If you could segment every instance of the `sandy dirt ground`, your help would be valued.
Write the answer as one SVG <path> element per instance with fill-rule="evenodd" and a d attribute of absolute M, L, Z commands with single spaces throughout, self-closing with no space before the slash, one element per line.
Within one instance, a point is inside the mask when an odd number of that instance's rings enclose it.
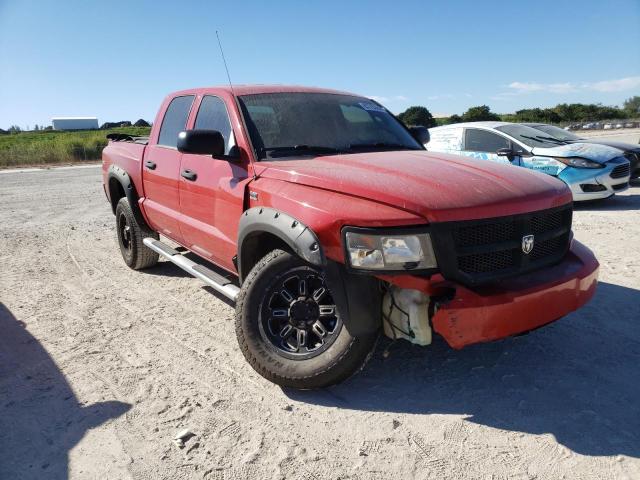
<path fill-rule="evenodd" d="M 574 131 L 575 134 L 586 138 L 605 138 L 611 140 L 633 144 L 637 144 L 640 143 L 640 129 L 636 128 L 636 129 L 603 130 L 579 131 Z"/>
<path fill-rule="evenodd" d="M 244 361 L 233 334 L 233 307 L 167 261 L 143 273 L 129 270 L 121 259 L 114 234 L 114 219 L 104 196 L 98 167 L 3 173 L 0 177 L 0 479 L 6 479 L 334 479 L 640 479 L 640 186 L 610 200 L 577 208 L 574 224 L 575 236 L 595 251 L 601 263 L 601 283 L 594 300 L 582 310 L 528 335 L 454 352 L 440 340 L 427 349 L 400 342 L 391 346 L 389 359 L 381 354 L 389 342 L 382 340 L 366 370 L 344 384 L 319 392 L 286 391 L 260 378 Z M 180 449 L 171 439 L 184 428 L 193 434 Z"/>

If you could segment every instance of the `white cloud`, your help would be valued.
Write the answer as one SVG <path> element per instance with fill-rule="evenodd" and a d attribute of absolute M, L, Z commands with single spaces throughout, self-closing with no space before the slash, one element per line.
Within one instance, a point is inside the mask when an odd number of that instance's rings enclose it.
<path fill-rule="evenodd" d="M 594 82 L 570 83 L 572 82 L 558 83 L 518 82 L 518 81 L 505 85 L 509 90 L 498 94 L 497 97 L 506 97 L 533 93 L 538 92 L 556 93 L 560 94 L 584 91 L 615 92 L 625 91 L 640 88 L 640 76 Z"/>
<path fill-rule="evenodd" d="M 558 83 L 546 84 L 531 82 L 513 82 L 507 86 L 514 93 L 529 93 L 541 91 L 555 93 L 563 93 L 574 92 L 577 88 L 574 84 L 568 83 Z"/>
<path fill-rule="evenodd" d="M 584 86 L 588 89 L 603 92 L 616 92 L 636 89 L 640 89 L 640 76 L 633 77 L 628 77 L 615 80 L 609 80 L 586 84 Z"/>

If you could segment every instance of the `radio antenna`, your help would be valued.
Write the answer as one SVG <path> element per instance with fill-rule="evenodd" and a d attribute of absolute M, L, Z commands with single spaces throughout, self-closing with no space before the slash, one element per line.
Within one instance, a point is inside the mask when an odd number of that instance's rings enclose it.
<path fill-rule="evenodd" d="M 216 35 L 220 50 L 223 61 L 228 79 L 229 85 L 234 96 L 235 98 L 235 95 L 227 64 L 223 50 L 220 39 L 218 31 L 216 29 Z"/>

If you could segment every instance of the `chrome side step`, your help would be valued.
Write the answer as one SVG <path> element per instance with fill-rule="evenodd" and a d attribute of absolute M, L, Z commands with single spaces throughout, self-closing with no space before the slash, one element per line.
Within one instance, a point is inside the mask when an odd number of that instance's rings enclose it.
<path fill-rule="evenodd" d="M 201 280 L 206 284 L 218 292 L 230 299 L 235 301 L 240 289 L 228 279 L 204 266 L 197 263 L 183 256 L 176 250 L 158 240 L 148 237 L 142 241 L 147 247 L 156 252 L 184 270 L 188 273 Z"/>

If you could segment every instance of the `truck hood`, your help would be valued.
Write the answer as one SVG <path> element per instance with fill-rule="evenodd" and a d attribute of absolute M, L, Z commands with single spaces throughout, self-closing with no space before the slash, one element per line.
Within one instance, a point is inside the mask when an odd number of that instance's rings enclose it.
<path fill-rule="evenodd" d="M 581 157 L 599 163 L 605 163 L 614 158 L 619 157 L 623 154 L 618 149 L 603 145 L 590 143 L 573 143 L 549 148 L 538 147 L 532 148 L 532 154 L 537 155 L 551 157 L 560 157 L 564 158 L 573 157 Z"/>
<path fill-rule="evenodd" d="M 304 159 L 271 161 L 255 163 L 254 168 L 258 176 L 286 181 L 367 199 L 395 207 L 419 215 L 431 222 L 477 219 L 523 213 L 550 208 L 572 202 L 571 193 L 564 183 L 550 176 L 519 167 L 491 162 L 480 162 L 460 156 L 422 151 L 398 151 L 308 157 Z"/>

